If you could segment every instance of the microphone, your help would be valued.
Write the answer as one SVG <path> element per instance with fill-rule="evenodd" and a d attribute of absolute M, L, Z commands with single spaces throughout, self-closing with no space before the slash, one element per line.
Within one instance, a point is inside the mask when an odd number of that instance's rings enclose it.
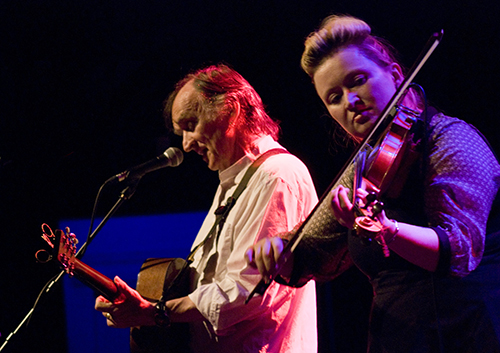
<path fill-rule="evenodd" d="M 126 180 L 137 180 L 141 178 L 146 174 L 153 171 L 163 168 L 168 167 L 176 167 L 182 163 L 183 159 L 183 155 L 182 151 L 178 148 L 174 147 L 169 147 L 164 153 L 159 156 L 144 163 L 131 168 L 110 178 L 108 182 L 122 182 Z"/>

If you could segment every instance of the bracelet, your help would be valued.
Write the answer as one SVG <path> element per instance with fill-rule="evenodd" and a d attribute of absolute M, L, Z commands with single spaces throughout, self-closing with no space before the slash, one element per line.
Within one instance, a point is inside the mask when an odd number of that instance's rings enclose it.
<path fill-rule="evenodd" d="M 393 242 L 398 234 L 399 230 L 399 226 L 397 221 L 393 219 L 394 220 L 390 220 L 395 224 L 396 230 L 391 236 L 389 239 L 385 239 L 385 243 L 388 245 Z"/>

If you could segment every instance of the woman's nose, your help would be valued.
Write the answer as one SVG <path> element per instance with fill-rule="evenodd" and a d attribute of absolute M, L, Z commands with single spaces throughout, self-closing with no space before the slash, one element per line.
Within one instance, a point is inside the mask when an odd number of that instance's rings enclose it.
<path fill-rule="evenodd" d="M 357 93 L 353 92 L 349 92 L 346 94 L 347 100 L 347 108 L 350 109 L 354 109 L 355 106 L 361 102 L 361 101 Z"/>

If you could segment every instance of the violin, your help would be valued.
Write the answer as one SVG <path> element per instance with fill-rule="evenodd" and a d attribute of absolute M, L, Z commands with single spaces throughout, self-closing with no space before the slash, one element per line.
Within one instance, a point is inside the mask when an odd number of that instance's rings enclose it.
<path fill-rule="evenodd" d="M 390 253 L 381 234 L 383 228 L 377 218 L 378 214 L 383 211 L 383 202 L 379 200 L 384 196 L 395 199 L 399 194 L 405 183 L 411 166 L 419 156 L 413 134 L 413 129 L 420 113 L 404 106 L 399 105 L 395 116 L 392 122 L 377 142 L 371 152 L 365 151 L 360 151 L 355 158 L 353 201 L 354 209 L 358 217 L 355 220 L 354 229 L 359 237 L 369 244 L 374 238 L 383 248 L 384 256 L 388 257 Z M 372 192 L 368 195 L 366 204 L 362 205 L 357 190 L 363 186 Z"/>
<path fill-rule="evenodd" d="M 313 210 L 301 225 L 286 245 L 277 261 L 274 269 L 269 272 L 270 281 L 266 282 L 262 279 L 248 296 L 245 302 L 247 304 L 256 293 L 263 295 L 272 280 L 277 277 L 285 264 L 291 257 L 293 252 L 306 233 L 305 229 L 312 228 L 312 221 L 321 218 L 321 210 L 328 201 L 328 196 L 349 168 L 355 164 L 355 186 L 362 181 L 369 183 L 371 188 L 375 191 L 373 195 L 369 195 L 367 205 L 360 205 L 359 198 L 355 196 L 355 208 L 360 211 L 356 226 L 367 232 L 366 240 L 374 239 L 373 234 L 379 233 L 382 228 L 376 221 L 376 216 L 383 210 L 383 204 L 378 200 L 382 194 L 393 195 L 398 193 L 404 182 L 399 185 L 393 183 L 394 177 L 401 168 L 401 164 L 405 162 L 406 154 L 409 145 L 412 127 L 417 117 L 416 113 L 400 105 L 403 98 L 415 76 L 439 44 L 443 35 L 443 30 L 432 35 L 416 61 L 384 109 L 374 125 L 336 177 Z M 388 255 L 388 249 L 383 247 L 384 253 Z"/>

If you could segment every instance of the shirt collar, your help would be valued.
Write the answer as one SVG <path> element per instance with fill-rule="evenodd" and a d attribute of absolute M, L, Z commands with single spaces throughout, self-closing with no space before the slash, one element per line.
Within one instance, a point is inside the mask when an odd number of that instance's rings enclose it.
<path fill-rule="evenodd" d="M 247 167 L 261 154 L 271 149 L 282 147 L 270 136 L 264 136 L 259 138 L 254 141 L 250 150 L 246 152 L 244 156 L 237 161 L 232 165 L 224 170 L 219 172 L 220 185 L 223 189 L 227 190 L 240 181 L 243 175 L 237 178 L 241 173 Z"/>

